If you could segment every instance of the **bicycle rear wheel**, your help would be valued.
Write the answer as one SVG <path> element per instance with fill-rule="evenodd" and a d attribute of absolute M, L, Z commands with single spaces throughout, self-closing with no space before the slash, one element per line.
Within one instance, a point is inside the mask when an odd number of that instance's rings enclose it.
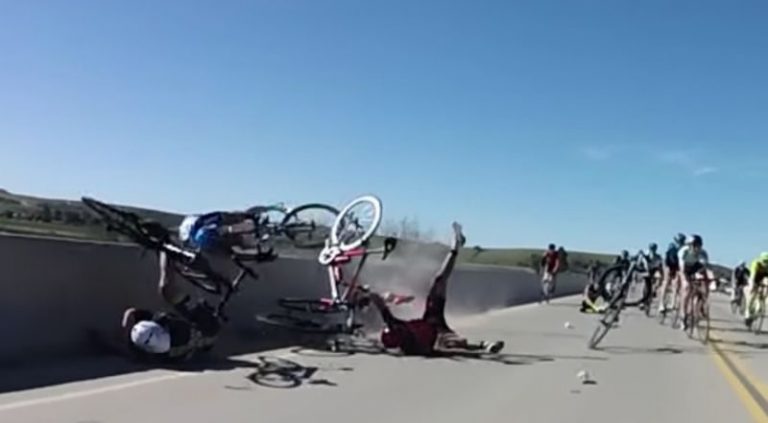
<path fill-rule="evenodd" d="M 324 204 L 314 203 L 300 206 L 293 209 L 285 216 L 281 223 L 283 229 L 285 234 L 293 243 L 296 248 L 318 248 L 323 246 L 326 240 L 330 235 L 333 225 L 340 212 L 334 207 Z"/>
<path fill-rule="evenodd" d="M 263 323 L 299 332 L 329 335 L 337 335 L 346 333 L 350 333 L 362 327 L 362 325 L 357 324 L 350 328 L 345 327 L 343 324 L 329 324 L 324 322 L 320 322 L 312 319 L 295 316 L 288 314 L 279 314 L 276 313 L 267 315 L 256 315 L 256 320 Z"/>
<path fill-rule="evenodd" d="M 344 207 L 335 220 L 331 230 L 331 241 L 334 245 L 338 245 L 342 251 L 348 251 L 359 247 L 369 240 L 374 234 L 380 225 L 382 217 L 382 205 L 380 200 L 376 197 L 372 195 L 368 195 L 357 198 Z"/>
<path fill-rule="evenodd" d="M 277 299 L 280 307 L 290 311 L 294 311 L 321 314 L 327 314 L 345 312 L 347 309 L 344 303 L 335 303 L 328 300 L 318 299 L 286 298 Z"/>
<path fill-rule="evenodd" d="M 696 315 L 696 331 L 699 339 L 702 343 L 707 344 L 709 340 L 710 327 L 709 308 L 708 302 L 698 295 L 695 311 Z"/>

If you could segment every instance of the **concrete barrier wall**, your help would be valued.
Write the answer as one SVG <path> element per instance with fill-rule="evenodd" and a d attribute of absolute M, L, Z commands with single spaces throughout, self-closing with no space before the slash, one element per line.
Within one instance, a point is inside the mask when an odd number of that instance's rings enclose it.
<path fill-rule="evenodd" d="M 156 287 L 158 277 L 156 259 L 152 253 L 142 257 L 139 249 L 131 246 L 9 236 L 0 236 L 0 340 L 0 365 L 39 358 L 81 354 L 89 348 L 86 339 L 87 331 L 113 332 L 119 324 L 124 309 L 130 306 L 154 308 L 162 307 Z M 254 314 L 274 310 L 276 299 L 287 296 L 315 298 L 327 294 L 328 284 L 325 270 L 316 262 L 314 253 L 305 257 L 282 258 L 275 262 L 258 266 L 259 282 L 248 281 L 227 310 L 231 320 L 226 337 L 234 338 L 267 336 L 255 322 Z M 529 270 L 486 266 L 460 266 L 450 281 L 448 311 L 452 314 L 476 313 L 538 299 L 538 278 Z M 389 290 L 417 295 L 420 299 L 410 306 L 397 311 L 405 317 L 419 314 L 430 282 L 446 250 L 439 247 L 404 243 L 387 262 L 372 256 L 363 274 L 363 281 L 382 291 Z M 583 278 L 565 275 L 559 287 L 561 295 L 575 293 L 583 289 Z"/>

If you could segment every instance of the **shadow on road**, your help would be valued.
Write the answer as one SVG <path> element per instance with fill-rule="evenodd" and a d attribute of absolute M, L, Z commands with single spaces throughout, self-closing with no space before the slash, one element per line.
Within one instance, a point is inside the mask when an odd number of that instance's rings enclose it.
<path fill-rule="evenodd" d="M 200 356 L 187 363 L 172 365 L 152 365 L 136 362 L 123 355 L 113 339 L 93 332 L 88 332 L 88 341 L 92 347 L 88 353 L 75 356 L 63 356 L 57 359 L 39 360 L 9 364 L 0 367 L 0 393 L 12 392 L 87 380 L 114 376 L 160 368 L 180 371 L 195 372 L 207 370 L 219 370 L 224 371 L 239 368 L 250 368 L 256 366 L 250 362 L 227 357 L 281 348 L 297 344 L 295 337 L 260 337 L 252 336 L 244 337 L 239 334 L 226 336 L 219 342 L 211 353 Z"/>
<path fill-rule="evenodd" d="M 621 355 L 660 354 L 669 355 L 697 353 L 706 353 L 706 348 L 702 346 L 698 347 L 684 347 L 676 346 L 654 347 L 636 347 L 614 346 L 610 346 L 606 347 L 602 347 L 596 348 L 596 350 L 612 354 Z"/>
<path fill-rule="evenodd" d="M 283 358 L 268 356 L 259 356 L 257 362 L 250 363 L 255 370 L 245 378 L 253 384 L 264 387 L 278 389 L 293 389 L 305 385 L 335 387 L 339 385 L 326 378 L 321 378 L 317 377 L 318 371 L 329 372 L 329 371 L 346 372 L 352 372 L 354 369 L 350 367 L 326 367 L 322 368 L 315 366 L 305 366 L 295 361 L 289 360 Z M 229 385 L 224 388 L 232 390 L 251 390 L 251 386 L 233 386 Z"/>

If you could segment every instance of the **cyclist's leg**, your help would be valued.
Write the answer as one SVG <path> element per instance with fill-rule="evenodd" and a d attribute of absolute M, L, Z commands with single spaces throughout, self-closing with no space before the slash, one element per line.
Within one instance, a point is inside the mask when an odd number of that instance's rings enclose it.
<path fill-rule="evenodd" d="M 747 297 L 746 305 L 744 311 L 744 318 L 747 323 L 751 322 L 752 314 L 757 298 L 756 291 L 760 281 L 756 281 L 757 278 L 750 276 L 746 289 L 746 293 Z"/>
<path fill-rule="evenodd" d="M 173 262 L 170 260 L 165 252 L 161 251 L 159 255 L 159 270 L 160 276 L 158 285 L 159 293 L 166 303 L 175 308 L 180 305 L 185 304 L 190 298 L 188 294 L 180 287 L 179 276 Z"/>
<path fill-rule="evenodd" d="M 673 282 L 673 269 L 669 266 L 664 266 L 664 271 L 659 293 L 658 295 L 659 299 L 659 312 L 666 312 L 669 300 L 667 292 L 671 291 Z"/>
<path fill-rule="evenodd" d="M 455 266 L 459 249 L 464 244 L 464 237 L 461 231 L 460 225 L 454 223 L 454 241 L 441 266 L 435 276 L 427 298 L 425 310 L 423 316 L 424 319 L 433 323 L 444 329 L 449 329 L 445 318 L 445 308 L 447 293 L 447 286 L 448 280 Z"/>

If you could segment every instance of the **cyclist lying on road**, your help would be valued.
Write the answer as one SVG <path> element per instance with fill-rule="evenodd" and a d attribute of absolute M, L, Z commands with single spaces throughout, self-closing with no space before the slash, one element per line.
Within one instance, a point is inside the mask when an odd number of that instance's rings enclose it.
<path fill-rule="evenodd" d="M 602 296 L 603 291 L 598 280 L 594 277 L 584 289 L 580 312 L 585 313 L 602 313 L 605 308 L 598 305 L 598 301 Z"/>
<path fill-rule="evenodd" d="M 461 351 L 483 351 L 491 353 L 498 353 L 504 346 L 503 341 L 471 343 L 454 332 L 448 325 L 445 318 L 446 297 L 448 280 L 455 264 L 459 249 L 464 244 L 465 240 L 458 223 L 453 223 L 453 229 L 455 234 L 452 247 L 442 265 L 435 278 L 427 298 L 425 312 L 421 318 L 407 321 L 395 317 L 387 305 L 385 299 L 377 294 L 371 294 L 372 303 L 378 308 L 386 325 L 381 334 L 381 341 L 385 348 L 394 349 L 399 349 L 407 355 L 428 355 Z"/>
<path fill-rule="evenodd" d="M 186 263 L 190 268 L 201 271 L 207 277 L 223 280 L 223 277 L 213 272 L 202 257 L 190 252 L 182 251 L 172 255 L 162 250 L 159 255 L 159 266 L 160 270 L 159 289 L 162 298 L 172 308 L 173 312 L 153 312 L 145 309 L 129 308 L 124 313 L 122 326 L 129 350 L 136 358 L 148 361 L 173 362 L 188 360 L 197 352 L 209 350 L 213 345 L 223 322 L 220 313 L 233 287 L 227 283 L 227 289 L 223 290 L 218 307 L 214 307 L 204 301 L 199 301 L 195 304 L 179 285 L 178 271 L 173 260 L 186 257 Z M 276 257 L 271 251 L 252 257 L 258 262 L 273 261 Z"/>

